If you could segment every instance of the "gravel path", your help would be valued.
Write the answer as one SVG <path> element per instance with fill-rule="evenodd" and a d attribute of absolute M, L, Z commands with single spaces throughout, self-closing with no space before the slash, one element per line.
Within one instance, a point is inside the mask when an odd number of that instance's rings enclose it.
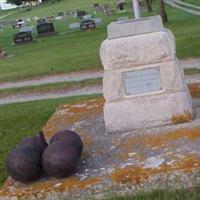
<path fill-rule="evenodd" d="M 0 89 L 17 88 L 27 86 L 32 86 L 45 84 L 62 82 L 73 81 L 80 81 L 88 79 L 98 78 L 103 76 L 103 72 L 101 71 L 86 71 L 82 72 L 77 72 L 65 74 L 49 76 L 39 77 L 36 79 L 32 79 L 19 81 L 13 82 L 6 82 L 0 83 Z"/>
<path fill-rule="evenodd" d="M 82 72 L 77 72 L 65 74 L 48 76 L 40 77 L 32 79 L 23 80 L 14 82 L 0 82 L 0 89 L 18 88 L 26 86 L 33 86 L 45 84 L 54 83 L 64 82 L 71 81 L 80 81 L 88 79 L 99 78 L 103 77 L 103 71 L 86 71 Z M 189 59 L 181 60 L 181 65 L 182 67 L 187 69 L 190 68 L 199 68 L 200 70 L 200 58 L 191 58 Z"/>
<path fill-rule="evenodd" d="M 183 4 L 177 3 L 180 1 L 170 0 L 165 0 L 165 4 L 166 3 L 172 7 L 175 8 L 179 9 L 191 14 L 200 16 L 200 11 L 199 11 L 192 9 L 191 5 L 190 8 L 183 7 Z"/>
<path fill-rule="evenodd" d="M 0 105 L 13 103 L 22 102 L 26 102 L 38 100 L 49 99 L 55 99 L 65 97 L 77 96 L 82 95 L 89 95 L 102 93 L 102 87 L 100 84 L 99 86 L 85 87 L 78 89 L 65 91 L 65 90 L 60 91 L 62 90 L 52 92 L 40 93 L 27 93 L 15 95 L 10 95 L 5 97 L 1 97 L 0 100 Z"/>
<path fill-rule="evenodd" d="M 95 86 L 85 87 L 73 90 L 57 90 L 49 92 L 45 92 L 39 93 L 40 92 L 30 93 L 24 93 L 15 95 L 11 95 L 5 96 L 0 98 L 0 105 L 13 103 L 22 102 L 26 102 L 38 100 L 47 99 L 55 99 L 65 97 L 77 96 L 82 95 L 101 94 L 102 92 L 102 85 L 99 85 Z M 199 83 L 200 81 L 200 75 L 194 75 L 190 76 L 185 76 L 185 80 L 187 84 L 192 83 Z"/>
<path fill-rule="evenodd" d="M 17 12 L 13 12 L 11 13 L 10 13 L 6 15 L 0 16 L 0 19 L 6 18 L 6 17 L 16 13 Z"/>
<path fill-rule="evenodd" d="M 200 58 L 189 58 L 187 59 L 181 60 L 180 63 L 181 61 L 181 66 L 185 69 L 195 68 L 200 69 Z"/>

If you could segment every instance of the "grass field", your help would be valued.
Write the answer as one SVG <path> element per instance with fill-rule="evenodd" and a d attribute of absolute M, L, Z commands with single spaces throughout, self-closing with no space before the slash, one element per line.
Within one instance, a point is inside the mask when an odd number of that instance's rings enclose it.
<path fill-rule="evenodd" d="M 14 148 L 20 140 L 26 136 L 32 135 L 38 132 L 44 125 L 55 110 L 60 104 L 75 102 L 84 99 L 88 99 L 96 97 L 98 95 L 93 95 L 89 96 L 75 97 L 52 100 L 37 101 L 26 103 L 20 103 L 0 106 L 0 187 L 7 177 L 5 170 L 5 160 L 6 156 L 10 150 Z"/>
<path fill-rule="evenodd" d="M 132 16 L 131 9 L 130 7 L 125 13 L 116 13 L 113 17 L 108 17 L 101 13 L 96 15 L 96 17 L 101 17 L 104 23 L 94 31 L 84 32 L 77 31 L 69 34 L 68 26 L 70 22 L 77 19 L 73 18 L 66 21 L 55 21 L 55 27 L 58 32 L 63 34 L 55 36 L 42 38 L 38 38 L 36 43 L 20 46 L 11 46 L 12 40 L 12 34 L 17 31 L 7 27 L 3 32 L 0 33 L 0 46 L 8 52 L 12 57 L 6 59 L 0 60 L 0 81 L 8 81 L 52 74 L 66 73 L 73 71 L 93 69 L 102 69 L 102 68 L 99 56 L 99 48 L 101 43 L 106 37 L 106 24 L 116 19 L 121 16 Z M 199 21 L 200 17 L 190 15 L 183 12 L 171 8 L 167 6 L 167 11 L 169 18 L 169 23 L 165 26 L 171 29 L 176 37 L 177 49 L 177 54 L 179 58 L 192 57 L 196 57 L 200 56 L 200 43 L 197 42 L 200 38 L 199 34 L 200 30 Z M 51 14 L 53 8 L 55 7 L 54 14 L 58 11 L 72 8 L 81 4 L 85 10 L 91 11 L 91 0 L 83 1 L 79 0 L 75 1 L 68 0 L 64 0 L 57 4 L 45 5 L 37 9 L 30 11 L 10 16 L 7 18 L 17 18 L 29 16 L 39 16 L 47 14 Z M 150 14 L 151 15 L 157 15 L 157 10 L 156 5 L 154 5 L 154 12 Z M 145 16 L 149 14 L 144 11 L 143 14 Z"/>
<path fill-rule="evenodd" d="M 121 16 L 132 16 L 130 8 L 126 13 L 118 13 L 111 17 L 107 17 L 101 14 L 96 14 L 103 19 L 103 24 L 94 31 L 86 32 L 77 31 L 72 33 L 64 33 L 69 31 L 68 29 L 69 21 L 55 21 L 55 28 L 62 34 L 55 36 L 43 38 L 38 38 L 36 43 L 20 46 L 11 46 L 12 40 L 12 34 L 17 31 L 7 27 L 3 32 L 0 32 L 0 46 L 13 56 L 0 61 L 0 81 L 23 79 L 31 77 L 82 70 L 95 69 L 102 69 L 99 57 L 99 47 L 101 43 L 106 37 L 106 24 L 116 19 Z M 54 100 L 47 100 L 24 103 L 20 103 L 0 106 L 0 186 L 7 177 L 5 170 L 5 158 L 8 152 L 25 136 L 32 135 L 40 130 L 55 110 L 60 104 L 74 102 L 83 99 L 94 98 L 95 95 L 79 97 L 65 98 Z M 167 11 L 170 22 L 165 25 L 172 30 L 176 38 L 177 48 L 177 54 L 179 58 L 194 57 L 200 56 L 200 42 L 200 28 L 199 23 L 200 17 L 194 16 L 178 11 L 167 6 Z M 69 10 L 76 7 L 79 7 L 81 2 L 81 8 L 89 11 L 92 9 L 89 5 L 93 3 L 93 0 L 63 0 L 57 4 L 53 3 L 45 5 L 41 7 L 28 12 L 18 13 L 8 17 L 9 20 L 34 16 L 52 15 L 60 11 Z M 200 199 L 200 187 L 196 187 L 188 190 L 167 191 L 163 190 L 159 190 L 148 193 L 141 194 L 131 197 L 120 198 L 114 197 L 112 200 L 175 200 L 195 200 Z M 75 84 L 77 88 L 77 83 L 63 83 L 33 87 L 27 87 L 19 89 L 3 90 L 0 93 L 5 95 L 13 93 L 24 92 L 46 91 L 71 87 Z M 80 82 L 78 86 L 89 85 L 102 81 L 99 79 Z M 154 4 L 154 10 L 153 15 L 157 14 L 157 9 Z M 8 12 L 0 12 L 0 17 Z M 144 17 L 150 14 L 143 12 Z M 190 70 L 185 73 L 195 73 Z M 71 21 L 77 21 L 73 18 L 70 18 Z M 108 2 L 105 0 L 101 0 L 101 2 Z M 36 25 L 33 22 L 30 26 Z M 187 0 L 188 2 L 193 0 Z"/>

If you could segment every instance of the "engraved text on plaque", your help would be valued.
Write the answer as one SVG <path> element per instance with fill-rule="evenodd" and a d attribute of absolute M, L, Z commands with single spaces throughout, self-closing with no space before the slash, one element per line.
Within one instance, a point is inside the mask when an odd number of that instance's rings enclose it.
<path fill-rule="evenodd" d="M 160 71 L 159 67 L 155 67 L 157 68 L 151 68 L 139 70 L 124 72 L 123 74 L 123 78 L 125 86 L 125 90 L 127 95 L 134 95 L 152 92 L 154 91 L 158 91 L 162 89 L 162 87 L 160 75 Z"/>

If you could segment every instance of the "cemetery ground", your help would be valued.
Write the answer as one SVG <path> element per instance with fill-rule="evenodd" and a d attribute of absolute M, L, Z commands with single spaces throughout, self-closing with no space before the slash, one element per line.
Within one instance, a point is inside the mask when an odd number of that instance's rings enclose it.
<path fill-rule="evenodd" d="M 0 43 L 2 47 L 10 56 L 6 59 L 0 61 L 1 66 L 0 71 L 0 81 L 13 81 L 47 75 L 66 73 L 74 71 L 85 70 L 102 69 L 98 54 L 99 52 L 99 46 L 106 36 L 106 24 L 116 19 L 121 16 L 127 16 L 132 17 L 131 9 L 124 13 L 116 13 L 116 15 L 108 17 L 101 14 L 97 14 L 97 17 L 101 17 L 104 23 L 95 30 L 88 32 L 79 32 L 81 31 L 69 32 L 68 26 L 70 21 L 55 21 L 55 28 L 60 34 L 56 36 L 41 38 L 36 38 L 37 42 L 28 45 L 14 46 L 10 45 L 13 41 L 12 34 L 17 31 L 11 28 L 7 28 L 1 32 Z M 198 43 L 200 27 L 198 25 L 199 21 L 199 17 L 190 15 L 167 6 L 167 10 L 169 17 L 169 23 L 165 25 L 172 30 L 176 38 L 177 46 L 177 54 L 180 59 L 191 57 L 196 57 L 200 56 L 199 50 L 199 43 Z M 30 11 L 27 13 L 23 13 L 16 18 L 19 18 L 24 16 L 34 11 Z M 156 14 L 156 8 L 154 8 L 154 13 L 151 14 Z M 148 14 L 144 12 L 144 16 Z M 8 16 L 13 18 L 14 16 Z"/>
<path fill-rule="evenodd" d="M 0 42 L 1 46 L 12 56 L 4 60 L 0 60 L 0 81 L 14 81 L 55 74 L 59 74 L 83 70 L 100 70 L 102 69 L 98 55 L 98 50 L 101 42 L 106 36 L 105 25 L 109 22 L 121 15 L 132 15 L 130 11 L 126 13 L 120 14 L 110 17 L 102 17 L 104 21 L 103 25 L 93 31 L 87 32 L 80 32 L 66 33 L 67 26 L 67 22 L 56 22 L 55 27 L 61 34 L 57 36 L 53 36 L 48 38 L 37 38 L 37 42 L 30 45 L 18 46 L 12 47 L 12 33 L 15 31 L 10 28 L 5 30 L 1 33 Z M 0 106 L 0 140 L 2 143 L 0 146 L 0 161 L 0 186 L 7 177 L 5 172 L 4 161 L 6 154 L 16 145 L 19 140 L 25 136 L 30 135 L 40 130 L 58 106 L 65 103 L 76 102 L 85 99 L 93 99 L 99 95 L 76 97 L 53 100 L 46 100 L 20 104 L 22 103 Z M 177 53 L 179 58 L 196 57 L 200 56 L 198 39 L 199 41 L 199 17 L 193 16 L 177 10 L 167 7 L 170 22 L 165 26 L 170 28 L 175 35 L 177 44 Z M 160 190 L 149 193 L 140 194 L 133 197 L 119 198 L 115 197 L 110 199 L 164 199 L 199 199 L 200 191 L 200 187 L 198 186 L 193 188 L 176 190 L 172 192 L 167 190 Z M 18 88 L 0 90 L 0 95 L 4 95 L 27 92 L 44 91 L 58 89 L 62 89 L 70 87 L 79 87 L 88 86 L 101 83 L 101 79 L 94 79 L 77 82 L 49 84 L 41 86 L 30 86 L 22 88 Z M 38 9 L 23 13 L 19 15 L 15 14 L 8 17 L 8 19 L 32 16 L 44 16 L 44 14 L 51 14 L 54 3 L 51 7 L 47 5 Z M 187 69 L 186 74 L 195 74 L 199 73 L 199 69 Z M 74 8 L 74 4 L 78 3 L 78 1 L 68 1 L 72 2 L 69 7 Z M 56 11 L 61 11 L 63 4 L 62 1 Z M 192 3 L 192 0 L 186 0 Z"/>

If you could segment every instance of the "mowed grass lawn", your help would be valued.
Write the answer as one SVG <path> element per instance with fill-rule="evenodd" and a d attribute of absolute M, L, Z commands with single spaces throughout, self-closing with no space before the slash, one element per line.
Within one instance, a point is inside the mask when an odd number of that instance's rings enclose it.
<path fill-rule="evenodd" d="M 5 169 L 5 158 L 9 151 L 15 147 L 20 140 L 26 136 L 34 135 L 36 133 L 41 130 L 44 125 L 53 113 L 58 106 L 65 103 L 73 103 L 85 99 L 89 99 L 99 96 L 97 95 L 93 95 L 89 96 L 73 97 L 68 98 L 64 98 L 52 100 L 47 100 L 30 102 L 26 103 L 19 103 L 7 105 L 1 105 L 0 108 L 0 187 L 7 177 Z"/>
<path fill-rule="evenodd" d="M 0 33 L 0 46 L 8 52 L 12 56 L 9 58 L 0 60 L 0 81 L 8 81 L 33 77 L 54 74 L 65 73 L 73 71 L 83 70 L 102 69 L 102 68 L 99 56 L 99 48 L 102 42 L 106 37 L 106 25 L 121 16 L 132 16 L 131 9 L 130 7 L 125 13 L 116 13 L 113 17 L 108 17 L 100 13 L 95 16 L 103 18 L 103 24 L 95 30 L 87 32 L 76 31 L 72 33 L 69 33 L 68 26 L 71 21 L 78 21 L 74 17 L 62 22 L 56 21 L 55 23 L 55 27 L 58 32 L 63 33 L 56 36 L 41 38 L 36 38 L 37 42 L 32 44 L 17 46 L 10 46 L 13 41 L 12 34 L 17 31 L 7 27 L 3 32 Z M 200 17 L 191 15 L 166 6 L 169 18 L 169 22 L 165 26 L 171 29 L 176 38 L 177 48 L 177 54 L 179 58 L 194 57 L 200 56 L 200 41 L 200 28 L 199 23 Z M 48 4 L 28 12 L 12 15 L 7 18 L 34 16 L 44 16 L 46 13 L 50 15 L 54 7 L 56 7 L 54 13 L 59 10 L 64 11 L 79 5 L 89 11 L 93 10 L 91 6 L 92 2 L 91 0 L 84 1 L 76 0 L 78 1 L 64 0 L 57 4 Z M 154 5 L 154 12 L 149 15 L 156 15 L 157 13 L 156 2 Z M 150 14 L 143 12 L 144 17 L 145 16 Z M 31 26 L 35 26 L 35 24 L 31 24 Z M 113 3 L 111 2 L 112 6 L 114 7 Z M 100 0 L 101 3 L 104 0 Z"/>

